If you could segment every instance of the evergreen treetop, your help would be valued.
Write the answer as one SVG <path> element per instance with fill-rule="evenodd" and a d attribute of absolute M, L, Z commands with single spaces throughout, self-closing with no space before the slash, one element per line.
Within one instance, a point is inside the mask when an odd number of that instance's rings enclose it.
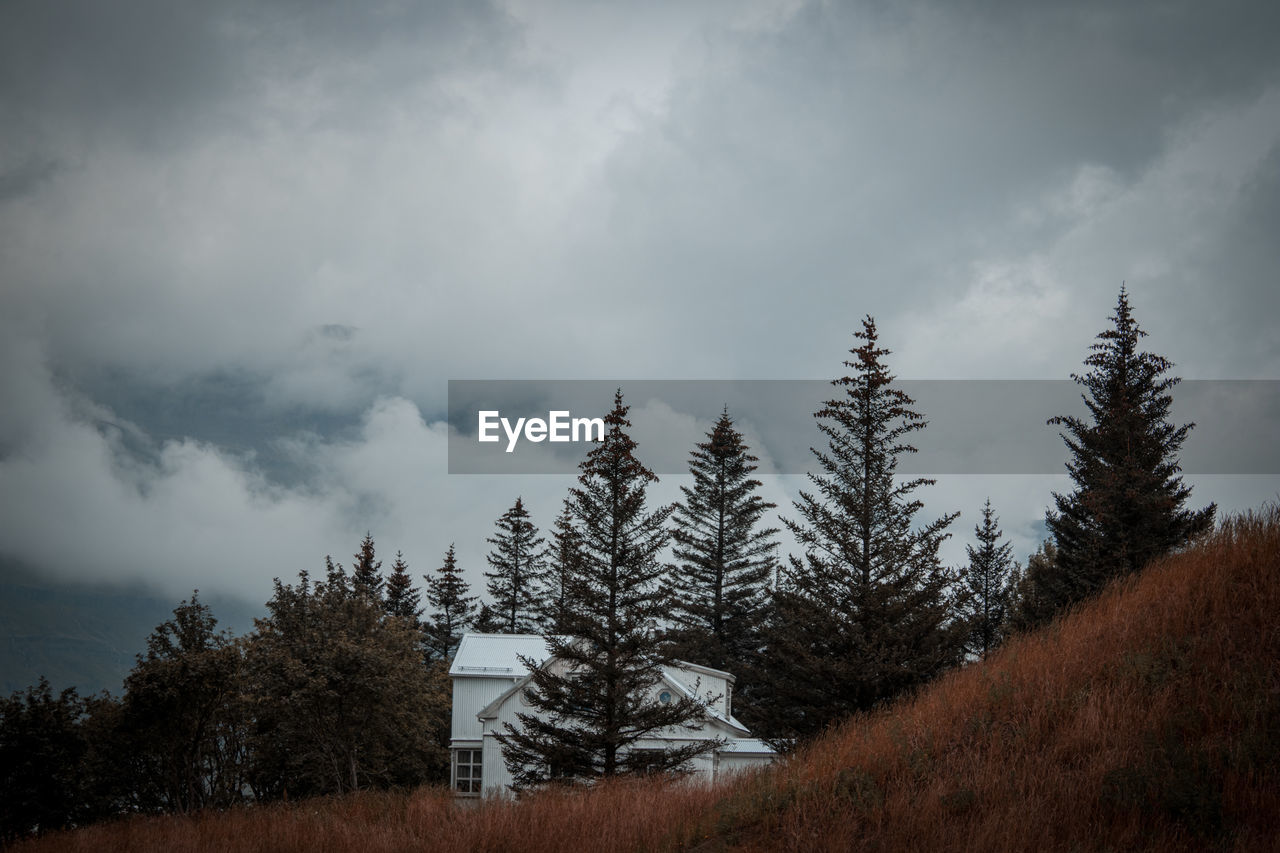
<path fill-rule="evenodd" d="M 924 478 L 894 479 L 899 456 L 916 451 L 907 440 L 927 424 L 909 396 L 896 387 L 883 359 L 890 351 L 879 347 L 875 321 L 868 316 L 855 336 L 860 342 L 844 365 L 853 372 L 831 383 L 845 393 L 825 403 L 815 415 L 829 448 L 813 451 L 821 472 L 808 475 L 815 491 L 802 491 L 794 505 L 801 519 L 784 521 L 803 551 L 780 577 L 766 634 L 767 650 L 761 673 L 771 680 L 756 717 L 763 734 L 779 739 L 812 736 L 843 715 L 870 708 L 931 678 L 963 657 L 963 624 L 954 613 L 954 574 L 942 566 L 938 552 L 956 512 L 917 527 L 914 519 L 923 506 L 914 491 L 934 481 Z"/>
<path fill-rule="evenodd" d="M 776 506 L 754 492 L 763 484 L 752 476 L 756 462 L 726 409 L 707 435 L 707 441 L 698 443 L 689 459 L 693 485 L 680 487 L 684 499 L 673 510 L 674 555 L 677 561 L 672 573 L 673 598 L 671 615 L 676 642 L 673 652 L 687 659 L 741 675 L 745 662 L 757 643 L 755 631 L 762 616 L 774 571 L 777 528 L 758 528 L 761 517 Z"/>
<path fill-rule="evenodd" d="M 554 780 L 571 781 L 680 768 L 696 755 L 715 746 L 715 740 L 657 750 L 637 750 L 632 747 L 641 738 L 665 728 L 686 725 L 696 727 L 706 706 L 685 695 L 663 704 L 652 695 L 668 660 L 658 642 L 658 626 L 667 609 L 661 578 L 666 570 L 659 557 L 668 540 L 665 525 L 672 508 L 647 509 L 646 489 L 657 477 L 634 456 L 636 444 L 627 431 L 630 424 L 620 390 L 605 421 L 605 435 L 581 462 L 581 475 L 566 504 L 574 530 L 573 568 L 566 579 L 562 633 L 547 637 L 552 659 L 545 666 L 529 660 L 531 675 L 524 698 L 536 713 L 518 713 L 518 725 L 506 724 L 502 736 L 504 759 L 519 788 Z"/>
<path fill-rule="evenodd" d="M 981 521 L 973 528 L 978 546 L 967 545 L 968 566 L 964 576 L 970 594 L 964 607 L 970 627 L 969 634 L 969 651 L 983 659 L 999 644 L 1011 597 L 1012 545 L 1007 542 L 1001 543 L 1002 532 L 988 497 L 983 508 Z"/>
<path fill-rule="evenodd" d="M 552 542 L 547 551 L 547 563 L 542 582 L 539 605 L 539 615 L 546 632 L 552 634 L 562 634 L 566 633 L 571 605 L 569 590 L 574 576 L 577 571 L 579 537 L 573 525 L 573 518 L 568 500 L 554 523 L 552 533 Z"/>
<path fill-rule="evenodd" d="M 367 532 L 361 543 L 360 549 L 353 557 L 352 579 L 354 589 L 364 591 L 376 598 L 380 596 L 382 592 L 383 580 L 380 573 L 382 563 L 376 559 L 375 544 L 371 534 Z"/>
<path fill-rule="evenodd" d="M 1184 544 L 1212 527 L 1215 505 L 1192 511 L 1184 507 L 1192 489 L 1181 481 L 1178 452 L 1194 424 L 1175 426 L 1170 422 L 1171 390 L 1180 380 L 1167 374 L 1173 366 L 1168 359 L 1139 349 L 1145 334 L 1134 319 L 1126 290 L 1121 288 L 1111 326 L 1099 334 L 1084 363 L 1089 371 L 1071 377 L 1085 389 L 1081 396 L 1091 416 L 1087 420 L 1064 414 L 1048 421 L 1065 429 L 1061 435 L 1071 454 L 1066 468 L 1076 488 L 1071 494 L 1053 494 L 1056 510 L 1048 513 L 1046 521 L 1056 543 L 1059 594 L 1055 606 L 1060 609 L 1091 594 L 1111 579 L 1136 571 L 1152 559 Z"/>
<path fill-rule="evenodd" d="M 515 504 L 498 519 L 496 535 L 486 540 L 494 547 L 488 555 L 488 561 L 493 571 L 486 571 L 487 589 L 493 602 L 492 613 L 498 629 L 504 633 L 531 633 L 539 630 L 537 595 L 545 568 L 544 539 L 539 536 L 521 497 L 517 497 Z"/>
<path fill-rule="evenodd" d="M 427 582 L 426 595 L 428 605 L 432 608 L 429 620 L 424 630 L 426 646 L 429 658 L 442 661 L 452 660 L 465 630 L 471 623 L 477 607 L 475 596 L 468 595 L 469 587 L 457 564 L 454 545 L 450 544 L 443 563 L 434 576 L 424 576 Z"/>
<path fill-rule="evenodd" d="M 388 613 L 405 619 L 415 627 L 420 625 L 422 610 L 419 590 L 414 586 L 408 567 L 402 553 L 398 551 L 390 573 L 387 577 L 385 584 L 384 607 Z"/>

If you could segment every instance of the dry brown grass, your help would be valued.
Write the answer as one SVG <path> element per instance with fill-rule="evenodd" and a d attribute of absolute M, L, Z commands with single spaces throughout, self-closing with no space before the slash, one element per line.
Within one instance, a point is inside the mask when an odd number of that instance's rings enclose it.
<path fill-rule="evenodd" d="M 1280 850 L 1280 509 L 1234 519 L 1192 550 L 1163 560 L 1047 630 L 1012 641 L 987 662 L 960 670 L 887 712 L 853 718 L 785 763 L 716 788 L 646 782 L 609 785 L 589 792 L 548 793 L 519 802 L 460 809 L 440 790 L 368 795 L 183 817 L 131 819 L 42 838 L 18 848 L 24 851 L 228 850 L 315 851 L 471 850 L 476 851 L 803 849 L 807 850 Z"/>

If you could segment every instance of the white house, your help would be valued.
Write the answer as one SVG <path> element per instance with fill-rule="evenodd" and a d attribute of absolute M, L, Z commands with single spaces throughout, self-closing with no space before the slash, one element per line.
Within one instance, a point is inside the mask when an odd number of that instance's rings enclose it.
<path fill-rule="evenodd" d="M 506 768 L 496 734 L 504 731 L 503 722 L 518 725 L 516 712 L 529 713 L 533 709 L 523 701 L 523 689 L 530 676 L 522 657 L 554 668 L 545 639 L 538 635 L 469 634 L 464 635 L 450 670 L 453 688 L 451 747 L 451 786 L 458 796 L 491 796 L 506 793 L 512 779 Z M 683 695 L 712 699 L 705 713 L 701 729 L 666 729 L 636 743 L 634 749 L 662 748 L 697 740 L 722 739 L 723 745 L 693 760 L 693 774 L 712 780 L 733 770 L 770 763 L 776 754 L 766 743 L 754 737 L 732 714 L 732 693 L 735 677 L 730 673 L 681 662 L 663 669 L 662 678 L 653 688 L 654 698 L 663 703 Z"/>

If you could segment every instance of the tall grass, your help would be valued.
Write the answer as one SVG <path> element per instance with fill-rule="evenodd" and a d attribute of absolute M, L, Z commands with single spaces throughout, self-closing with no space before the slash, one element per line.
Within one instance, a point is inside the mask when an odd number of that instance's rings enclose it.
<path fill-rule="evenodd" d="M 28 842 L 21 851 L 422 850 L 524 851 L 595 850 L 938 850 L 1280 850 L 1280 509 L 1274 507 L 1229 520 L 1196 547 L 1158 562 L 1043 631 L 1014 639 L 987 661 L 952 673 L 916 696 L 883 712 L 854 717 L 775 767 L 714 787 L 646 781 L 603 785 L 589 792 L 550 792 L 522 800 L 459 808 L 445 791 L 425 789 L 405 794 L 370 794 L 183 817 L 125 820 Z"/>

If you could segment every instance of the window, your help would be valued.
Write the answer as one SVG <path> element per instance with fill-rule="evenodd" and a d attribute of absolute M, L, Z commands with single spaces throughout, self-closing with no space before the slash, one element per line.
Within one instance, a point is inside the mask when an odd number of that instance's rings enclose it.
<path fill-rule="evenodd" d="M 458 749 L 453 752 L 454 758 L 453 767 L 454 782 L 453 787 L 456 792 L 464 794 L 481 794 L 481 786 L 482 749 Z"/>
<path fill-rule="evenodd" d="M 642 775 L 659 772 L 666 770 L 667 753 L 662 748 L 633 748 L 624 759 L 629 770 Z"/>

